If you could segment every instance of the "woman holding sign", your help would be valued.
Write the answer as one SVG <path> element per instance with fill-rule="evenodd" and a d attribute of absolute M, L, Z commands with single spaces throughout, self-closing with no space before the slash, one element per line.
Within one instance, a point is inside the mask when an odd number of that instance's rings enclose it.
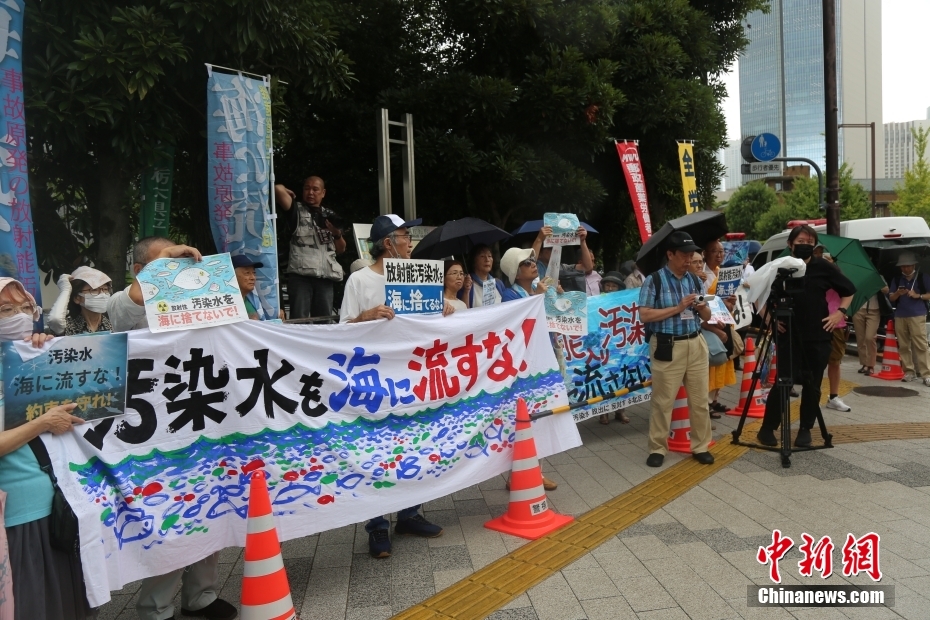
<path fill-rule="evenodd" d="M 467 291 L 463 289 L 462 297 L 467 306 L 471 308 L 501 304 L 504 293 L 505 287 L 502 281 L 491 275 L 494 261 L 493 254 L 491 247 L 486 245 L 479 245 L 474 248 L 472 254 L 472 273 L 465 279 L 471 281 L 471 288 Z"/>
<path fill-rule="evenodd" d="M 709 367 L 709 409 L 711 418 L 718 419 L 728 408 L 717 400 L 721 388 L 729 385 L 733 385 L 737 382 L 733 360 L 728 359 L 724 364 Z M 723 246 L 719 241 L 715 240 L 708 243 L 704 249 L 704 270 L 707 275 L 705 283 L 705 290 L 708 295 L 716 295 L 718 281 L 717 276 L 725 255 Z M 727 348 L 728 352 L 732 351 L 732 326 L 703 323 L 702 328 L 715 332 Z M 731 307 L 732 302 L 726 304 Z"/>
<path fill-rule="evenodd" d="M 61 276 L 58 282 L 60 294 L 49 314 L 49 327 L 54 334 L 60 336 L 67 336 L 111 331 L 111 326 L 106 312 L 112 288 L 111 279 L 104 272 L 82 265 L 72 273 Z"/>
<path fill-rule="evenodd" d="M 457 298 L 462 290 L 468 299 L 471 286 L 465 287 L 466 277 L 464 265 L 460 260 L 447 260 L 444 264 L 444 291 L 443 295 L 446 302 L 451 305 L 456 311 L 468 309 L 466 303 Z"/>
<path fill-rule="evenodd" d="M 75 539 L 67 550 L 60 550 L 61 544 L 53 545 L 50 528 L 54 490 L 50 476 L 39 467 L 39 457 L 47 463 L 48 455 L 38 435 L 48 432 L 58 435 L 70 431 L 73 424 L 82 423 L 83 419 L 70 415 L 76 404 L 65 404 L 53 408 L 20 426 L 0 432 L 0 489 L 6 492 L 6 503 L 2 514 L 8 542 L 10 571 L 12 578 L 15 618 L 25 620 L 42 618 L 70 620 L 93 617 L 86 600 L 81 562 Z M 40 348 L 50 337 L 44 334 L 33 334 L 33 323 L 40 317 L 40 311 L 31 295 L 14 278 L 0 278 L 0 341 L 25 340 Z"/>

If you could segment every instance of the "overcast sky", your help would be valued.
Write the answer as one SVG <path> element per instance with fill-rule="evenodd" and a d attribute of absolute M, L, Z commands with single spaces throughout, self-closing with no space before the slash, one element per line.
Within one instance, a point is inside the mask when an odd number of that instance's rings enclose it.
<path fill-rule="evenodd" d="M 930 57 L 927 53 L 927 29 L 930 24 L 930 0 L 882 0 L 882 44 L 883 122 L 902 122 L 926 118 L 930 100 Z M 734 140 L 740 137 L 738 73 L 734 67 L 725 79 L 730 97 L 724 103 L 724 110 L 727 120 L 729 137 Z"/>

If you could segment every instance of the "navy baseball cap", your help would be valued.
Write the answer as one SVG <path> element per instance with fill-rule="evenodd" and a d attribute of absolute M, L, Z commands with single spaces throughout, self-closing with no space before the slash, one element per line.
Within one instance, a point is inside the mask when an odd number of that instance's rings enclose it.
<path fill-rule="evenodd" d="M 256 261 L 254 261 L 247 256 L 240 254 L 231 257 L 232 263 L 234 268 L 245 267 L 252 267 L 259 268 L 263 267 L 263 263 Z"/>
<path fill-rule="evenodd" d="M 369 241 L 374 243 L 384 238 L 400 228 L 407 228 L 420 225 L 422 222 L 422 217 L 406 222 L 397 215 L 391 214 L 389 215 L 381 215 L 374 219 L 370 232 Z"/>

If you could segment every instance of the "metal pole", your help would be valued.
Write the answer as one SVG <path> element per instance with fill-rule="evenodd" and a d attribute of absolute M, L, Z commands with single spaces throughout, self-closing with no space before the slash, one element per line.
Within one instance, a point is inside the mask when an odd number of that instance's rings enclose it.
<path fill-rule="evenodd" d="M 821 169 L 814 161 L 806 158 L 796 157 L 781 157 L 779 158 L 773 158 L 772 161 L 785 162 L 785 163 L 798 161 L 806 163 L 812 167 L 818 176 L 819 192 L 820 203 L 819 207 L 824 210 L 824 200 L 825 192 L 823 176 Z"/>
<path fill-rule="evenodd" d="M 872 160 L 871 164 L 872 186 L 872 218 L 876 217 L 877 206 L 876 195 L 876 138 L 875 134 L 876 130 L 876 124 L 874 121 L 870 123 L 871 129 L 871 154 Z"/>
<path fill-rule="evenodd" d="M 383 108 L 379 110 L 377 127 L 378 151 L 378 173 L 379 195 L 380 215 L 387 215 L 392 213 L 391 198 L 391 183 L 390 166 L 388 110 Z"/>
<path fill-rule="evenodd" d="M 838 112 L 836 58 L 836 29 L 835 0 L 822 0 L 824 72 L 825 130 L 826 176 L 827 176 L 826 205 L 827 233 L 833 235 L 840 235 L 840 208 L 838 202 L 839 191 L 838 136 Z"/>
<path fill-rule="evenodd" d="M 269 123 L 268 149 L 269 153 L 269 168 L 270 172 L 269 179 L 271 192 L 270 209 L 270 217 L 272 221 L 273 235 L 274 235 L 273 244 L 276 264 L 279 257 L 278 250 L 278 240 L 275 184 L 273 144 L 273 134 L 270 130 L 270 121 Z M 283 306 L 281 297 L 280 278 L 280 269 L 274 280 L 275 296 L 277 301 L 276 305 L 280 315 L 283 310 Z M 269 90 L 269 99 L 270 97 L 270 88 L 271 74 L 266 77 L 266 84 Z M 278 316 L 273 317 L 277 320 Z"/>
<path fill-rule="evenodd" d="M 410 221 L 416 219 L 415 182 L 414 149 L 413 118 L 412 114 L 407 113 L 405 116 L 405 127 L 406 131 L 403 152 L 402 167 L 405 221 Z"/>

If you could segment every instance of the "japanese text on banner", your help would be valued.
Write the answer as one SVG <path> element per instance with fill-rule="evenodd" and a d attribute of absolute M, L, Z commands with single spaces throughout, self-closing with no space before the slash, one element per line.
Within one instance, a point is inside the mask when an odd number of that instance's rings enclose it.
<path fill-rule="evenodd" d="M 693 144 L 692 142 L 678 142 L 678 152 L 681 174 L 685 209 L 685 213 L 692 213 L 697 212 L 700 208 L 700 201 L 697 189 Z"/>
<path fill-rule="evenodd" d="M 442 312 L 444 303 L 443 298 L 444 266 L 443 261 L 427 260 L 413 260 L 385 259 L 384 263 L 386 304 L 399 314 L 428 314 Z"/>
<path fill-rule="evenodd" d="M 644 244 L 652 235 L 651 217 L 648 204 L 645 180 L 639 156 L 637 143 L 624 141 L 615 143 L 618 154 L 626 180 L 632 203 L 635 217 L 637 222 L 641 240 Z"/>

